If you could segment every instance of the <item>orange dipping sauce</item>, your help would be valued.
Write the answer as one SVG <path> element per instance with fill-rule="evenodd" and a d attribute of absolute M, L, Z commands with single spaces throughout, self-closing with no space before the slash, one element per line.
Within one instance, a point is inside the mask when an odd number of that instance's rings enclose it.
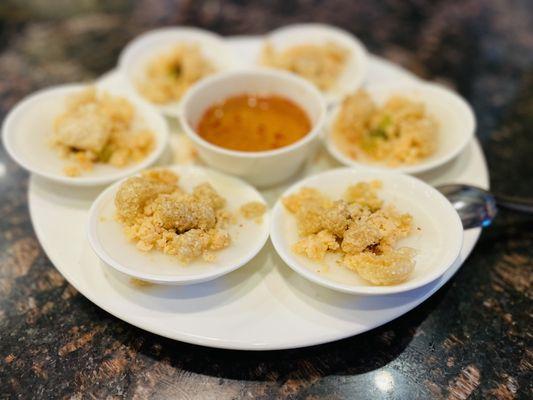
<path fill-rule="evenodd" d="M 207 110 L 201 118 L 197 130 L 198 134 L 205 140 L 220 147 L 233 150 L 251 152 L 272 150 L 287 146 L 299 140 L 311 131 L 311 123 L 306 113 L 295 103 L 281 96 L 257 96 L 245 94 L 229 98 L 222 102 L 214 105 Z"/>

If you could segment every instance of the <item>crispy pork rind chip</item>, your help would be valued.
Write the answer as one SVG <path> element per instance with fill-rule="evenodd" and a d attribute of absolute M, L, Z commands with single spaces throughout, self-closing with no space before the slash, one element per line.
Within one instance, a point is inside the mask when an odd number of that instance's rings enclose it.
<path fill-rule="evenodd" d="M 395 284 L 405 280 L 414 268 L 414 250 L 406 248 L 395 249 L 397 242 L 410 234 L 412 227 L 412 216 L 406 213 L 400 213 L 392 204 L 384 204 L 377 193 L 382 184 L 378 181 L 360 182 L 347 188 L 342 200 L 333 201 L 315 188 L 303 188 L 282 200 L 285 206 L 295 217 L 300 238 L 293 246 L 293 252 L 320 262 L 328 252 L 337 252 L 343 256 L 342 263 L 359 274 L 363 278 L 374 284 L 382 285 Z"/>
<path fill-rule="evenodd" d="M 398 249 L 390 249 L 381 254 L 375 254 L 371 252 L 363 252 L 356 254 L 348 254 L 344 257 L 343 264 L 349 268 L 355 271 L 364 279 L 376 285 L 394 285 L 406 281 L 414 269 L 414 261 L 415 251 L 410 248 L 402 248 Z"/>
<path fill-rule="evenodd" d="M 154 217 L 159 220 L 165 229 L 175 229 L 177 233 L 182 233 L 195 228 L 206 230 L 213 228 L 216 223 L 216 212 L 211 203 L 205 200 L 198 201 L 193 195 L 177 192 L 172 194 L 161 194 L 151 205 Z"/>
<path fill-rule="evenodd" d="M 144 207 L 151 201 L 160 195 L 174 192 L 176 188 L 174 185 L 153 180 L 142 177 L 131 177 L 119 186 L 115 199 L 115 204 L 119 219 L 123 222 L 133 221 L 144 213 Z"/>
<path fill-rule="evenodd" d="M 293 246 L 293 250 L 298 254 L 305 256 L 313 260 L 318 261 L 322 260 L 329 250 L 334 251 L 339 249 L 339 244 L 336 240 L 336 238 L 333 234 L 326 230 L 323 230 L 318 233 L 309 235 L 301 239 Z"/>

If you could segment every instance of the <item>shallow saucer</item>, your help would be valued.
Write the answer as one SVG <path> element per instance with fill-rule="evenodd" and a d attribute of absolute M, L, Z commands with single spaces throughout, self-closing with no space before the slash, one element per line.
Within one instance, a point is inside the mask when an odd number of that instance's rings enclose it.
<path fill-rule="evenodd" d="M 61 158 L 58 152 L 51 146 L 50 139 L 53 134 L 53 128 L 56 117 L 64 111 L 68 97 L 82 91 L 90 86 L 85 84 L 70 84 L 55 86 L 38 91 L 21 100 L 7 115 L 2 126 L 2 135 L 4 146 L 11 157 L 23 168 L 41 177 L 63 184 L 75 186 L 98 186 L 108 184 L 146 168 L 155 163 L 162 154 L 167 144 L 169 135 L 167 122 L 153 107 L 146 103 L 129 96 L 122 90 L 97 82 L 95 86 L 97 91 L 101 91 L 125 98 L 133 105 L 135 112 L 133 125 L 150 130 L 154 134 L 155 146 L 149 154 L 139 162 L 122 167 L 115 167 L 111 165 L 96 163 L 91 171 L 84 172 L 79 176 L 73 177 L 65 175 L 64 168 L 71 163 Z"/>
<path fill-rule="evenodd" d="M 348 57 L 345 67 L 333 86 L 329 89 L 322 92 L 328 104 L 334 103 L 345 95 L 354 91 L 362 85 L 366 77 L 368 60 L 367 52 L 363 44 L 353 35 L 348 32 L 330 25 L 315 23 L 305 23 L 289 25 L 272 31 L 264 37 L 264 43 L 270 43 L 276 51 L 281 51 L 295 46 L 307 44 L 321 44 L 334 43 L 342 47 L 348 51 Z M 255 63 L 260 64 L 260 55 Z"/>
<path fill-rule="evenodd" d="M 474 136 L 476 125 L 475 115 L 469 104 L 458 94 L 440 85 L 415 81 L 408 81 L 392 83 L 367 85 L 364 89 L 378 105 L 384 104 L 391 96 L 399 95 L 410 100 L 423 103 L 428 114 L 434 117 L 438 123 L 438 135 L 436 151 L 425 159 L 415 164 L 395 166 L 389 166 L 382 164 L 353 159 L 343 151 L 333 137 L 333 127 L 342 106 L 341 102 L 330 111 L 326 125 L 325 134 L 325 144 L 331 155 L 344 165 L 355 167 L 362 167 L 414 174 L 422 173 L 436 168 L 448 162 L 460 154 L 471 141 Z"/>
<path fill-rule="evenodd" d="M 136 94 L 159 109 L 163 114 L 173 117 L 177 117 L 180 109 L 181 100 L 171 102 L 164 104 L 159 104 L 151 102 L 140 94 L 136 88 L 136 83 L 142 79 L 147 63 L 159 54 L 180 43 L 194 43 L 198 45 L 203 56 L 211 62 L 219 72 L 235 67 L 234 55 L 222 37 L 212 32 L 192 27 L 167 27 L 149 31 L 137 37 L 124 47 L 120 55 L 118 64 L 130 87 Z"/>
<path fill-rule="evenodd" d="M 235 270 L 250 261 L 262 248 L 269 236 L 269 214 L 267 210 L 260 221 L 248 220 L 238 216 L 237 224 L 231 224 L 227 230 L 233 239 L 230 246 L 214 253 L 216 257 L 214 261 L 208 262 L 200 259 L 185 265 L 180 264 L 177 258 L 156 251 L 144 252 L 137 249 L 134 243 L 129 241 L 123 231 L 123 226 L 114 218 L 116 211 L 114 201 L 115 195 L 122 181 L 120 181 L 103 191 L 94 202 L 89 211 L 89 218 L 87 231 L 89 242 L 93 250 L 102 261 L 120 272 L 141 280 L 161 284 L 174 284 L 179 285 L 203 282 L 216 278 Z M 198 184 L 206 182 L 210 183 L 220 195 L 226 198 L 229 211 L 233 213 L 238 212 L 239 207 L 247 202 L 256 201 L 266 204 L 262 196 L 251 186 L 241 180 L 207 168 L 192 166 L 176 166 L 166 167 L 178 174 L 180 187 L 188 191 Z"/>
<path fill-rule="evenodd" d="M 340 168 L 309 177 L 293 185 L 280 197 L 272 211 L 271 240 L 277 252 L 289 267 L 302 276 L 320 285 L 346 293 L 364 295 L 379 295 L 399 293 L 409 291 L 425 285 L 440 277 L 453 265 L 461 250 L 463 238 L 463 228 L 458 215 L 446 198 L 435 189 L 417 178 L 395 173 L 369 170 L 363 171 L 347 168 Z M 287 211 L 280 199 L 296 192 L 303 187 L 314 187 L 334 199 L 341 198 L 347 187 L 358 182 L 380 180 L 384 186 L 379 190 L 379 196 L 387 203 L 393 204 L 402 212 L 407 212 L 413 216 L 413 226 L 421 229 L 414 229 L 411 235 L 397 243 L 401 247 L 409 247 L 416 250 L 415 269 L 408 280 L 400 284 L 388 286 L 376 286 L 361 278 L 356 273 L 338 263 L 339 255 L 328 254 L 322 262 L 316 262 L 293 252 L 292 247 L 299 238 L 295 217 Z"/>

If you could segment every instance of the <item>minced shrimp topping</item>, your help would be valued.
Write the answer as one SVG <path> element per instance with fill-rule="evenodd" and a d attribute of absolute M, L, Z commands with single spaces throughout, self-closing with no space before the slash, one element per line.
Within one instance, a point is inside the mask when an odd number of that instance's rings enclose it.
<path fill-rule="evenodd" d="M 196 44 L 181 43 L 172 48 L 171 50 L 160 54 L 149 61 L 144 72 L 143 78 L 137 82 L 137 88 L 143 96 L 154 103 L 163 104 L 179 100 L 188 88 L 202 78 L 216 71 L 215 67 L 202 53 L 200 47 Z"/>
<path fill-rule="evenodd" d="M 358 92 L 345 98 L 333 126 L 333 138 L 338 144 L 341 150 L 354 159 L 361 159 L 366 161 L 382 163 L 391 166 L 414 164 L 433 154 L 437 148 L 438 123 L 432 116 L 427 114 L 424 104 L 396 95 L 387 100 L 383 106 L 377 106 L 365 90 L 359 90 Z"/>
<path fill-rule="evenodd" d="M 184 264 L 189 263 L 200 257 L 207 261 L 214 261 L 215 257 L 214 252 L 228 247 L 231 242 L 230 234 L 225 230 L 233 218 L 226 208 L 226 200 L 218 194 L 209 183 L 199 184 L 189 193 L 180 188 L 177 175 L 169 170 L 158 169 L 146 171 L 140 176 L 130 178 L 120 185 L 115 198 L 117 220 L 123 224 L 127 237 L 136 243 L 137 248 L 142 251 L 159 250 L 166 254 L 176 256 L 178 260 Z"/>
<path fill-rule="evenodd" d="M 334 43 L 326 43 L 322 45 L 312 44 L 306 44 L 294 46 L 282 51 L 276 51 L 269 42 L 262 48 L 261 63 L 264 65 L 276 68 L 284 69 L 294 73 L 312 82 L 322 91 L 326 91 L 332 88 L 343 71 L 348 57 L 348 51 Z"/>
<path fill-rule="evenodd" d="M 355 271 L 364 279 L 376 285 L 392 285 L 405 281 L 414 269 L 414 250 L 410 248 L 396 248 L 397 241 L 410 235 L 412 227 L 412 216 L 406 213 L 400 213 L 392 204 L 384 204 L 376 192 L 381 186 L 380 180 L 371 182 L 361 182 L 347 188 L 343 199 L 333 200 L 314 188 L 302 188 L 296 193 L 283 198 L 283 203 L 287 210 L 295 216 L 300 239 L 293 245 L 293 252 L 316 261 L 322 261 L 327 253 L 336 253 L 341 255 L 340 263 L 350 269 Z"/>
<path fill-rule="evenodd" d="M 98 94 L 95 88 L 89 88 L 81 92 L 71 96 L 67 102 L 66 110 L 55 119 L 54 126 L 54 132 L 52 138 L 52 144 L 60 153 L 61 157 L 71 162 L 64 170 L 65 174 L 69 176 L 79 176 L 85 171 L 90 171 L 96 163 L 108 164 L 118 167 L 122 167 L 139 161 L 146 157 L 152 150 L 154 146 L 154 135 L 150 130 L 134 129 L 133 124 L 135 109 L 125 98 L 116 97 L 104 92 Z"/>
<path fill-rule="evenodd" d="M 246 203 L 241 206 L 240 211 L 244 218 L 249 219 L 253 219 L 258 223 L 262 223 L 262 218 L 267 209 L 266 204 L 256 201 Z"/>

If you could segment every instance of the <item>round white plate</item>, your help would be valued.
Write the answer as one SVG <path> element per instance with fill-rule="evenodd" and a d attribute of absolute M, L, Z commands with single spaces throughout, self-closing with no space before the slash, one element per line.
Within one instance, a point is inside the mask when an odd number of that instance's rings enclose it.
<path fill-rule="evenodd" d="M 82 188 L 76 191 L 60 187 L 32 176 L 29 188 L 29 204 L 31 217 L 37 236 L 50 260 L 73 286 L 95 304 L 121 319 L 145 330 L 174 339 L 212 347 L 248 350 L 268 350 L 294 348 L 329 342 L 365 332 L 400 316 L 411 310 L 430 296 L 452 277 L 472 250 L 480 234 L 480 229 L 465 231 L 462 252 L 457 262 L 440 278 L 424 287 L 397 295 L 375 296 L 358 296 L 339 293 L 312 283 L 299 276 L 283 263 L 269 242 L 252 261 L 240 269 L 213 281 L 191 286 L 179 286 L 137 285 L 129 278 L 102 264 L 90 248 L 85 234 L 88 212 L 91 202 L 98 194 L 98 189 Z M 479 144 L 475 140 L 453 161 L 420 177 L 433 185 L 448 182 L 462 182 L 488 188 L 488 172 Z M 286 184 L 261 192 L 272 206 L 281 193 L 297 179 L 339 165 L 322 149 L 298 176 Z M 368 80 L 373 83 L 388 80 L 413 79 L 413 76 L 385 60 L 370 56 Z M 260 38 L 229 38 L 234 51 L 252 62 L 259 49 Z M 115 79 L 116 75 L 110 74 L 106 79 Z"/>
<path fill-rule="evenodd" d="M 348 187 L 358 182 L 370 182 L 376 180 L 382 183 L 377 193 L 385 204 L 393 205 L 401 213 L 410 213 L 414 229 L 409 236 L 398 241 L 397 248 L 405 247 L 415 250 L 415 267 L 406 281 L 391 285 L 376 285 L 369 282 L 360 275 L 342 265 L 340 254 L 326 254 L 323 260 L 317 261 L 295 253 L 291 247 L 300 239 L 297 220 L 285 207 L 281 198 L 272 209 L 272 221 L 270 235 L 271 242 L 279 255 L 295 272 L 318 284 L 341 292 L 362 295 L 373 295 L 396 294 L 413 290 L 430 283 L 444 274 L 455 261 L 460 253 L 463 241 L 463 227 L 458 215 L 450 202 L 438 191 L 424 182 L 407 175 L 370 169 L 363 170 L 345 167 L 334 169 L 310 176 L 297 182 L 283 194 L 283 199 L 295 194 L 303 188 L 313 188 L 333 199 L 341 199 Z"/>

